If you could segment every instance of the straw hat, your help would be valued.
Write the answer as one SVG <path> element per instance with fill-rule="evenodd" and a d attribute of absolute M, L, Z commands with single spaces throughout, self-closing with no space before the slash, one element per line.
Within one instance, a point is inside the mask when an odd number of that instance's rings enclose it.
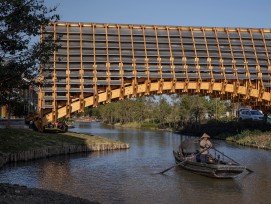
<path fill-rule="evenodd" d="M 206 138 L 210 138 L 210 136 L 208 134 L 204 133 L 201 137 L 201 139 Z"/>

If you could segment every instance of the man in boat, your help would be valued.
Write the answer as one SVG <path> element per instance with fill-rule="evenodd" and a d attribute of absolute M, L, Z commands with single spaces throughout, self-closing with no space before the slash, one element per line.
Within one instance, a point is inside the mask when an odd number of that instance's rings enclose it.
<path fill-rule="evenodd" d="M 208 160 L 209 154 L 209 148 L 211 148 L 213 146 L 209 139 L 211 137 L 207 134 L 205 133 L 201 136 L 200 141 L 200 151 L 201 153 L 200 158 L 201 162 L 205 163 L 209 162 L 209 158 Z M 208 149 L 204 151 L 204 149 L 206 149 L 207 147 Z"/>

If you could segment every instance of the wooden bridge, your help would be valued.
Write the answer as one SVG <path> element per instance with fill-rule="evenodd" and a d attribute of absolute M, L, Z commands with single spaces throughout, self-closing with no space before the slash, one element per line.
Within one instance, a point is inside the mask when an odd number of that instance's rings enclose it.
<path fill-rule="evenodd" d="M 44 86 L 40 87 L 38 108 L 41 126 L 54 121 L 63 116 L 69 117 L 72 112 L 81 111 L 86 107 L 91 106 L 95 107 L 100 103 L 108 103 L 113 100 L 152 94 L 158 94 L 167 93 L 208 95 L 241 103 L 266 110 L 270 109 L 271 103 L 271 85 L 270 81 L 271 71 L 270 57 L 271 53 L 271 29 L 234 28 L 187 27 L 173 26 L 132 25 L 112 24 L 80 23 L 63 23 L 59 22 L 52 24 L 42 31 L 41 39 L 48 34 L 54 34 L 54 39 L 60 39 L 61 48 L 55 51 L 47 65 L 51 65 L 51 69 L 41 69 L 41 77 L 44 81 Z"/>

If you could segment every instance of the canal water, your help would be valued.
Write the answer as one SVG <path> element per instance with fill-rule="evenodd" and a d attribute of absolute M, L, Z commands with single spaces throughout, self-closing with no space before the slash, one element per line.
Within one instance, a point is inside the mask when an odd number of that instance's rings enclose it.
<path fill-rule="evenodd" d="M 222 141 L 214 141 L 216 148 L 230 157 L 254 171 L 254 173 L 249 174 L 245 172 L 236 178 L 223 180 L 210 178 L 194 174 L 179 168 L 173 168 L 162 175 L 157 173 L 175 164 L 173 159 L 172 150 L 177 148 L 181 141 L 187 137 L 168 132 L 147 131 L 128 129 L 118 129 L 94 122 L 90 123 L 76 123 L 75 128 L 70 131 L 89 133 L 106 137 L 125 142 L 130 144 L 130 149 L 124 150 L 107 151 L 59 156 L 28 162 L 21 162 L 4 166 L 0 171 L 0 183 L 10 183 L 56 191 L 85 198 L 91 201 L 97 201 L 101 203 L 143 203 L 180 204 L 209 203 L 246 203 L 271 203 L 271 151 L 262 150 L 232 145 Z"/>

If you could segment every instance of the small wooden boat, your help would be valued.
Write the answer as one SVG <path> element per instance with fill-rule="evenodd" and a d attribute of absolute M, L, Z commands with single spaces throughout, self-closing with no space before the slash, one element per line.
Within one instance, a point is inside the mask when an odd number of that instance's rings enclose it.
<path fill-rule="evenodd" d="M 184 169 L 191 171 L 191 172 L 205 176 L 216 178 L 233 178 L 240 174 L 245 170 L 246 170 L 246 167 L 239 164 L 230 162 L 222 161 L 220 159 L 214 158 L 211 159 L 210 162 L 204 163 L 197 161 L 196 154 L 193 154 L 185 155 L 181 152 L 173 151 L 173 156 L 174 154 L 176 164 Z"/>

